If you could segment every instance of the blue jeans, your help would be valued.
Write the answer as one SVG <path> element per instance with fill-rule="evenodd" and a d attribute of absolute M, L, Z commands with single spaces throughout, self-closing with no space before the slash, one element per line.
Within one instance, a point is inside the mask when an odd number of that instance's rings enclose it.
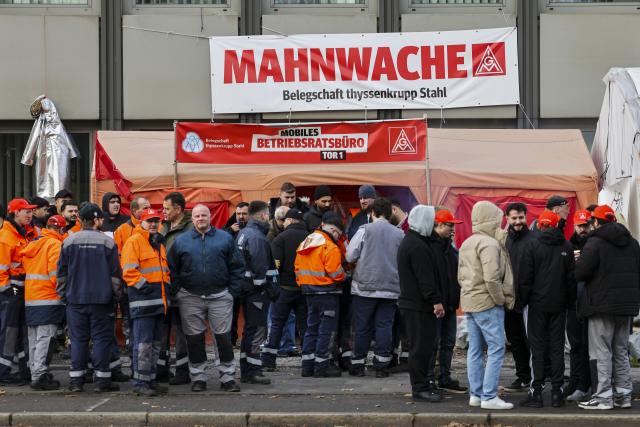
<path fill-rule="evenodd" d="M 504 321 L 504 307 L 494 307 L 485 311 L 474 313 L 466 313 L 469 344 L 467 359 L 467 365 L 470 394 L 471 396 L 480 397 L 482 401 L 490 400 L 497 396 L 500 371 L 503 363 L 505 350 Z M 483 347 L 487 345 L 487 358 L 485 367 Z"/>
<path fill-rule="evenodd" d="M 436 338 L 431 359 L 428 366 L 428 373 L 427 377 L 430 382 L 435 381 L 435 372 L 436 358 L 439 354 L 439 375 L 438 382 L 441 387 L 447 385 L 452 381 L 451 374 L 451 366 L 456 337 L 457 327 L 457 315 L 455 310 L 448 310 L 443 318 L 437 320 Z"/>

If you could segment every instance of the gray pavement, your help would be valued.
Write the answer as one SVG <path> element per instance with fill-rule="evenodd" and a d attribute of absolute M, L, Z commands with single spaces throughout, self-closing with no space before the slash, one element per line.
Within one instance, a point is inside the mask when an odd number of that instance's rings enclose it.
<path fill-rule="evenodd" d="M 65 391 L 37 392 L 27 387 L 3 387 L 4 394 L 0 395 L 0 413 L 12 414 L 5 419 L 0 415 L 0 425 L 77 425 L 157 425 L 227 425 L 241 419 L 241 425 L 404 425 L 426 425 L 414 414 L 430 414 L 430 419 L 446 425 L 454 421 L 464 424 L 473 423 L 497 425 L 496 419 L 510 419 L 509 425 L 553 425 L 579 419 L 581 425 L 592 419 L 600 427 L 616 421 L 616 426 L 634 421 L 636 426 L 640 425 L 640 401 L 634 401 L 631 409 L 610 411 L 594 414 L 571 405 L 561 408 L 546 407 L 540 410 L 518 408 L 516 403 L 525 397 L 525 393 L 506 393 L 503 398 L 516 404 L 515 410 L 497 414 L 469 407 L 467 394 L 447 394 L 443 402 L 433 404 L 411 401 L 408 373 L 396 374 L 386 379 L 376 379 L 372 373 L 363 378 L 349 377 L 321 379 L 300 377 L 299 358 L 279 358 L 279 371 L 265 374 L 272 378 L 272 384 L 268 386 L 241 384 L 242 392 L 233 394 L 220 392 L 215 369 L 210 365 L 208 389 L 205 393 L 192 393 L 189 386 L 172 386 L 167 396 L 144 398 L 131 395 L 131 384 L 120 382 L 121 392 L 102 394 L 95 394 L 91 384 L 87 384 L 85 392 L 74 394 Z M 464 352 L 456 351 L 454 374 L 463 384 L 467 384 Z M 512 360 L 507 356 L 501 379 L 501 384 L 509 384 L 514 378 Z M 58 361 L 53 366 L 53 374 L 67 386 L 67 365 Z M 389 418 L 389 414 L 404 414 L 404 418 Z M 640 369 L 634 369 L 634 378 L 640 378 Z M 310 414 L 318 414 L 312 423 Z M 231 418 L 222 417 L 222 413 L 229 413 Z M 545 397 L 547 404 L 550 398 L 547 391 Z M 286 423 L 282 422 L 282 416 L 288 417 Z M 176 416 L 169 421 L 169 414 Z M 93 418 L 85 418 L 93 413 Z"/>

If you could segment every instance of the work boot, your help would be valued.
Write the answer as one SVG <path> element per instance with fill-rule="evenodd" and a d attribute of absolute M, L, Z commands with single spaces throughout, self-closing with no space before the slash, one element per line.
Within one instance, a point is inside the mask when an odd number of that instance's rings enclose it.
<path fill-rule="evenodd" d="M 519 405 L 523 407 L 536 408 L 543 408 L 543 400 L 541 391 L 535 390 L 528 394 L 526 399 L 520 402 Z"/>
<path fill-rule="evenodd" d="M 366 375 L 365 372 L 365 366 L 363 365 L 352 365 L 349 371 L 349 375 L 351 376 L 358 377 L 363 377 Z"/>
<path fill-rule="evenodd" d="M 60 382 L 54 379 L 50 373 L 46 373 L 42 375 L 36 380 L 30 383 L 30 387 L 34 390 L 56 390 L 60 388 Z"/>
<path fill-rule="evenodd" d="M 351 357 L 341 357 L 339 363 L 339 367 L 341 370 L 342 371 L 347 372 L 350 370 L 351 366 Z"/>
<path fill-rule="evenodd" d="M 191 388 L 192 392 L 199 392 L 206 391 L 207 387 L 207 386 L 206 382 L 202 381 L 194 381 L 194 382 Z"/>
<path fill-rule="evenodd" d="M 53 378 L 53 375 L 47 373 L 42 375 L 36 380 L 31 382 L 31 388 L 35 390 L 56 390 L 60 388 L 60 381 Z"/>
<path fill-rule="evenodd" d="M 240 388 L 234 380 L 232 380 L 225 383 L 221 383 L 220 386 L 221 390 L 227 392 L 240 392 Z"/>
<path fill-rule="evenodd" d="M 156 379 L 157 382 L 162 383 L 167 383 L 169 382 L 171 378 L 170 374 L 171 373 L 166 370 L 161 371 L 163 372 L 157 374 Z"/>
<path fill-rule="evenodd" d="M 1 385 L 24 386 L 30 383 L 30 379 L 25 379 L 23 375 L 19 373 L 14 373 L 6 377 L 0 379 L 0 385 Z"/>
<path fill-rule="evenodd" d="M 104 393 L 120 391 L 120 388 L 118 384 L 115 384 L 110 382 L 108 383 L 96 384 L 95 389 L 94 387 L 94 392 L 99 393 Z"/>
<path fill-rule="evenodd" d="M 271 380 L 265 376 L 261 373 L 257 373 L 259 374 L 250 375 L 243 377 L 241 377 L 241 382 L 244 383 L 267 385 L 271 384 Z"/>
<path fill-rule="evenodd" d="M 157 392 L 154 390 L 148 385 L 144 384 L 145 385 L 139 384 L 134 386 L 132 391 L 135 395 L 148 397 L 152 397 L 157 395 Z"/>
<path fill-rule="evenodd" d="M 69 385 L 68 391 L 76 393 L 82 392 L 84 391 L 83 387 L 83 383 L 80 381 L 74 381 L 72 380 Z"/>
<path fill-rule="evenodd" d="M 123 373 L 121 369 L 118 368 L 111 371 L 111 380 L 114 382 L 127 382 L 130 380 L 130 376 Z"/>
<path fill-rule="evenodd" d="M 304 377 L 313 377 L 314 375 L 314 369 L 312 368 L 307 368 L 303 367 L 301 372 L 301 376 Z"/>
<path fill-rule="evenodd" d="M 412 392 L 412 399 L 418 401 L 435 402 L 439 402 L 443 399 L 442 395 L 432 390 L 427 390 L 419 392 Z"/>
<path fill-rule="evenodd" d="M 527 382 L 517 378 L 509 385 L 504 387 L 504 390 L 510 392 L 517 392 L 522 391 L 529 388 L 530 381 Z"/>
<path fill-rule="evenodd" d="M 376 369 L 376 378 L 385 378 L 389 377 L 389 372 L 387 369 L 383 368 L 381 369 Z"/>
<path fill-rule="evenodd" d="M 149 387 L 153 390 L 157 392 L 159 394 L 165 394 L 169 392 L 169 388 L 166 386 L 160 385 L 157 380 L 156 380 L 149 382 Z"/>
<path fill-rule="evenodd" d="M 552 391 L 551 402 L 551 406 L 554 407 L 561 407 L 565 406 L 565 401 L 563 396 L 561 390 L 555 390 L 557 391 Z"/>
<path fill-rule="evenodd" d="M 169 385 L 183 385 L 191 383 L 191 380 L 188 373 L 176 373 L 169 381 Z"/>
<path fill-rule="evenodd" d="M 444 390 L 451 393 L 457 394 L 461 394 L 466 393 L 468 389 L 465 387 L 460 385 L 459 381 L 454 379 L 450 379 L 449 381 L 445 382 L 440 382 L 439 385 L 440 389 Z"/>
<path fill-rule="evenodd" d="M 342 370 L 336 366 L 330 363 L 327 367 L 318 369 L 315 369 L 314 377 L 319 378 L 337 377 L 341 377 L 342 373 Z"/>

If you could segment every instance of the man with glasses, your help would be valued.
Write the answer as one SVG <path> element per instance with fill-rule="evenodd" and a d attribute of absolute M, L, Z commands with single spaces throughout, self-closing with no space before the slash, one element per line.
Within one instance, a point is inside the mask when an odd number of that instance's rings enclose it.
<path fill-rule="evenodd" d="M 343 268 L 343 253 L 339 246 L 344 227 L 341 219 L 335 212 L 326 212 L 322 217 L 320 228 L 316 230 L 303 241 L 298 248 L 295 262 L 296 282 L 306 296 L 308 309 L 307 328 L 303 342 L 302 367 L 302 377 L 341 377 L 341 371 L 338 367 L 332 364 L 330 351 L 337 328 L 337 317 L 343 282 L 346 278 L 346 274 Z"/>

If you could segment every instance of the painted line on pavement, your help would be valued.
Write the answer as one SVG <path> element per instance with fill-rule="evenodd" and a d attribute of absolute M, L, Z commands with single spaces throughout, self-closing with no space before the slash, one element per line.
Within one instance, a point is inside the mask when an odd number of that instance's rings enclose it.
<path fill-rule="evenodd" d="M 102 405 L 108 402 L 112 398 L 106 398 L 101 400 L 95 404 L 85 409 L 85 412 L 91 412 Z"/>

